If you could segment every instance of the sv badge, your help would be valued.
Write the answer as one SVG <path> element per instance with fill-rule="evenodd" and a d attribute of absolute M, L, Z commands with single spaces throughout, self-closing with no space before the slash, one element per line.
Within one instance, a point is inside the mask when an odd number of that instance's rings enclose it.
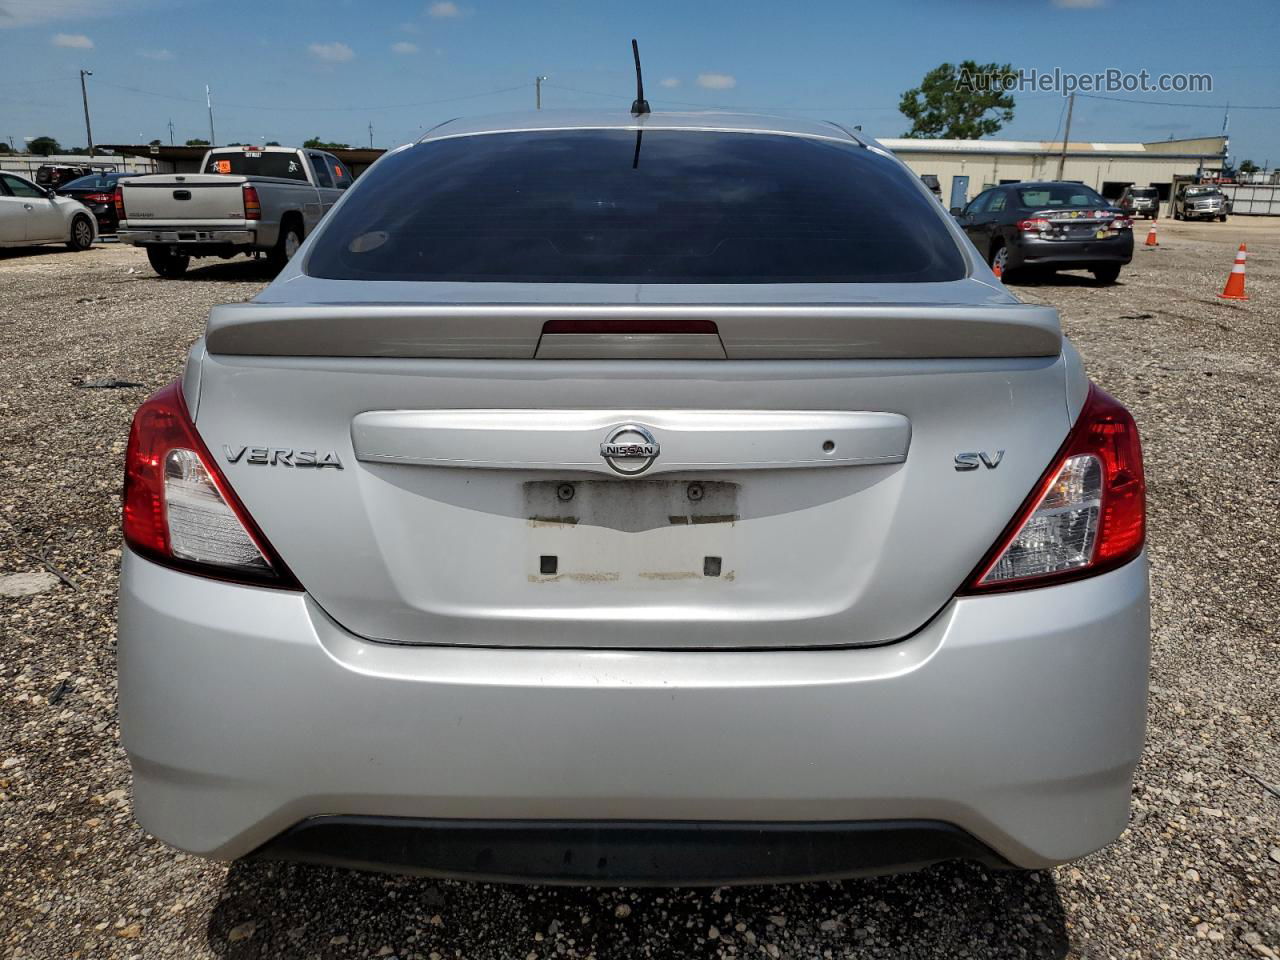
<path fill-rule="evenodd" d="M 991 470 L 997 469 L 1006 451 L 998 449 L 993 456 L 985 451 L 958 453 L 954 459 L 955 470 L 962 472 L 976 470 L 982 465 Z"/>

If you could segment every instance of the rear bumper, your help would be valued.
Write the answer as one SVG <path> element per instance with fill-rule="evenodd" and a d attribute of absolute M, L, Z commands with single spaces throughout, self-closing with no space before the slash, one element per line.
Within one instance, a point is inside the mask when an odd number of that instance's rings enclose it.
<path fill-rule="evenodd" d="M 368 642 L 344 632 L 304 595 L 230 585 L 174 572 L 126 553 L 121 583 L 119 658 L 121 734 L 133 767 L 135 813 L 146 830 L 185 850 L 225 860 L 248 855 L 284 834 L 275 850 L 333 862 L 489 877 L 540 876 L 511 866 L 528 839 L 489 851 L 487 863 L 435 857 L 429 841 L 370 844 L 368 856 L 340 833 L 316 834 L 317 817 L 410 818 L 400 828 L 442 821 L 538 821 L 597 831 L 625 822 L 672 833 L 689 824 L 849 826 L 886 821 L 930 821 L 974 839 L 968 855 L 1034 869 L 1076 858 L 1111 842 L 1126 824 L 1131 777 L 1143 744 L 1148 652 L 1146 556 L 1115 572 L 1051 588 L 955 600 L 912 638 L 876 648 L 781 651 L 632 651 L 410 647 Z M 718 870 L 717 881 L 851 874 L 920 864 L 906 845 L 902 857 L 850 856 L 833 873 L 828 863 L 760 875 L 758 861 Z M 581 836 L 557 844 L 561 853 L 589 848 Z M 595 881 L 621 877 L 606 869 Z"/>
<path fill-rule="evenodd" d="M 1044 240 L 1024 236 L 1009 249 L 1009 266 L 1058 266 L 1077 265 L 1082 267 L 1089 264 L 1112 263 L 1128 264 L 1132 259 L 1134 243 L 1131 232 L 1124 232 L 1118 237 L 1096 240 Z"/>
<path fill-rule="evenodd" d="M 118 238 L 120 242 L 138 245 L 215 245 L 252 246 L 257 243 L 257 234 L 254 230 L 231 229 L 217 229 L 198 227 L 180 227 L 153 229 L 138 229 L 130 227 L 118 230 Z"/>

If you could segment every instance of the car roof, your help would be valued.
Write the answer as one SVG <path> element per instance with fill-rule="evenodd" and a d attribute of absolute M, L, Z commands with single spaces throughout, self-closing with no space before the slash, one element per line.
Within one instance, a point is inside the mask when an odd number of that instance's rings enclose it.
<path fill-rule="evenodd" d="M 1001 185 L 1010 188 L 1015 188 L 1020 189 L 1028 187 L 1039 188 L 1054 186 L 1065 185 L 1076 187 L 1085 186 L 1089 185 L 1076 181 L 1020 181 L 1015 183 Z"/>
<path fill-rule="evenodd" d="M 837 140 L 868 145 L 874 143 L 833 122 L 740 113 L 711 111 L 670 112 L 659 111 L 637 116 L 630 114 L 625 107 L 605 110 L 552 110 L 532 111 L 453 119 L 432 128 L 417 142 L 423 142 L 456 137 L 501 133 L 588 129 L 630 131 L 653 130 L 699 130 L 784 135 Z"/>

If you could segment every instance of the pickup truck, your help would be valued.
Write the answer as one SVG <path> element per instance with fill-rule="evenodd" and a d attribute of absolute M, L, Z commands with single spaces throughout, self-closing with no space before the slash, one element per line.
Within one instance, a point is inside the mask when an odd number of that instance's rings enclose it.
<path fill-rule="evenodd" d="M 1211 220 L 1215 219 L 1225 222 L 1230 211 L 1229 203 L 1217 186 L 1209 184 L 1205 185 L 1190 184 L 1179 188 L 1172 202 L 1172 213 L 1175 220 L 1207 219 Z"/>
<path fill-rule="evenodd" d="M 266 256 L 278 266 L 284 265 L 352 181 L 351 172 L 335 156 L 319 150 L 282 147 L 236 146 L 210 149 L 203 158 L 199 173 L 165 174 L 136 177 L 120 182 L 115 191 L 119 241 L 144 247 L 153 268 L 161 277 L 174 278 L 186 272 L 192 257 Z"/>

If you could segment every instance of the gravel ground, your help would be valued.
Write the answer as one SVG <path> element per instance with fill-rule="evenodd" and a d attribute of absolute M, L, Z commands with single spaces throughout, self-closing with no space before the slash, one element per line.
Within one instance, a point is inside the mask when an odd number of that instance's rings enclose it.
<path fill-rule="evenodd" d="M 285 958 L 816 957 L 1128 958 L 1275 957 L 1280 953 L 1280 792 L 1280 774 L 1277 648 L 1280 469 L 1280 226 L 1239 218 L 1224 224 L 1161 224 L 1161 247 L 1139 253 L 1116 287 L 1098 288 L 1075 276 L 1016 288 L 1025 299 L 1057 304 L 1095 379 L 1130 406 L 1144 431 L 1150 488 L 1154 613 L 1150 733 L 1134 789 L 1130 830 L 1111 848 L 1059 870 L 1024 875 L 988 874 L 973 865 L 944 865 L 916 875 L 836 883 L 701 890 L 566 889 L 437 882 L 291 865 L 218 865 L 177 853 L 145 834 L 130 817 L 128 769 L 115 726 L 114 601 L 119 560 L 118 503 L 122 455 L 131 412 L 149 391 L 174 377 L 211 304 L 250 298 L 268 278 L 255 264 L 214 262 L 179 281 L 157 281 L 137 251 L 105 244 L 79 255 L 57 249 L 0 257 L 0 595 L 0 624 L 0 955 L 9 958 Z M 1240 239 L 1252 244 L 1247 305 L 1216 300 Z M 103 387 L 103 379 L 143 385 Z"/>

